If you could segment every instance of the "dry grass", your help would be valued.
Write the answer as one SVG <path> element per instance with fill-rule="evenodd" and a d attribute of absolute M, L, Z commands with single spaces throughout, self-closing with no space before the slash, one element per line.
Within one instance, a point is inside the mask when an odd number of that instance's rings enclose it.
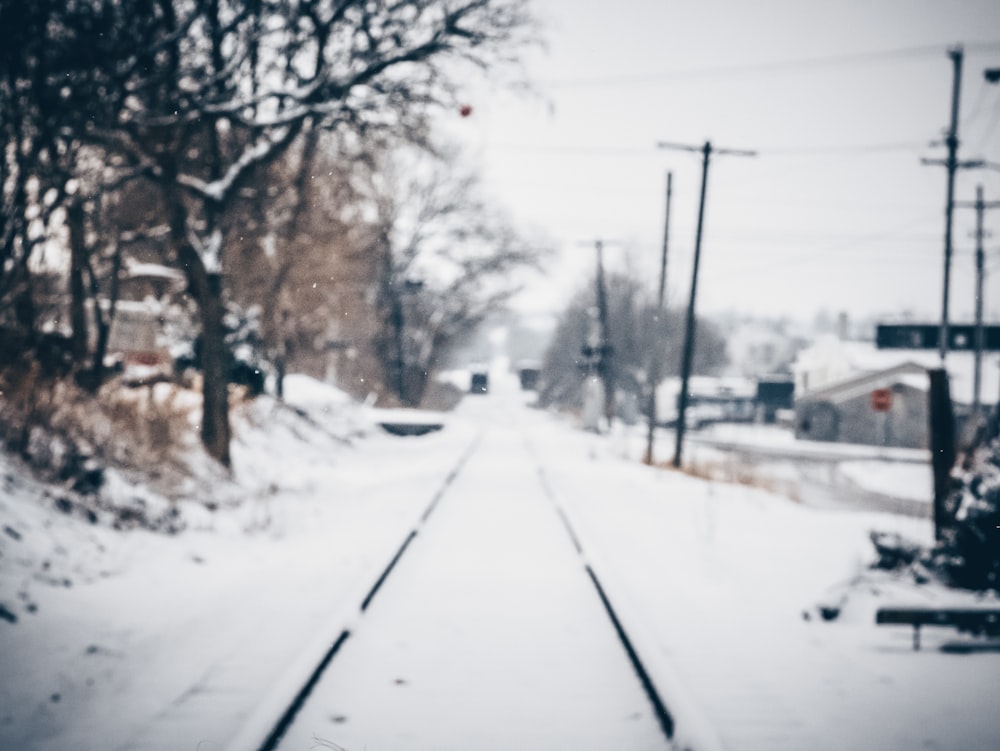
<path fill-rule="evenodd" d="M 677 471 L 689 476 L 710 481 L 727 483 L 751 487 L 787 497 L 796 502 L 801 500 L 795 488 L 787 482 L 762 475 L 758 467 L 752 462 L 737 457 L 722 461 L 698 461 L 686 463 L 680 470 L 676 469 L 668 462 L 658 463 L 659 468 Z"/>
<path fill-rule="evenodd" d="M 156 476 L 183 469 L 183 457 L 197 440 L 193 425 L 193 414 L 198 402 L 197 396 L 175 384 L 163 383 L 140 387 L 128 387 L 117 381 L 108 382 L 94 395 L 80 388 L 71 380 L 44 378 L 35 363 L 0 371 L 0 433 L 8 450 L 21 456 L 42 475 L 54 479 L 64 479 L 70 464 L 88 460 Z"/>

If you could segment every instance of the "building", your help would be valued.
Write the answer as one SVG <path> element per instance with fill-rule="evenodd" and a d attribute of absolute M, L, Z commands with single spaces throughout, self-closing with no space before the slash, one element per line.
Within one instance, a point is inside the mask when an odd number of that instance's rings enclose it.
<path fill-rule="evenodd" d="M 108 357 L 122 366 L 126 380 L 141 381 L 172 373 L 173 365 L 168 328 L 190 329 L 189 323 L 176 306 L 176 301 L 183 293 L 186 286 L 185 278 L 182 272 L 159 264 L 138 262 L 127 258 L 120 277 L 121 297 L 116 303 L 108 341 Z M 104 309 L 111 304 L 104 300 Z"/>
<path fill-rule="evenodd" d="M 927 349 L 879 349 L 871 342 L 843 341 L 832 337 L 820 341 L 801 352 L 793 367 L 795 382 L 795 435 L 799 439 L 917 448 L 928 448 L 928 370 L 940 367 L 938 351 Z M 974 399 L 974 353 L 967 351 L 949 352 L 946 365 L 951 395 L 960 429 L 971 413 Z M 981 404 L 995 405 L 1000 389 L 1000 369 L 996 353 L 989 353 L 982 358 Z"/>
<path fill-rule="evenodd" d="M 685 419 L 686 427 L 697 428 L 719 422 L 752 422 L 756 415 L 757 384 L 755 380 L 736 376 L 719 377 L 711 376 L 692 376 L 688 383 L 688 402 Z M 670 377 L 661 382 L 656 395 L 657 408 L 656 423 L 662 426 L 674 426 L 678 417 L 678 404 L 682 381 L 677 377 Z"/>

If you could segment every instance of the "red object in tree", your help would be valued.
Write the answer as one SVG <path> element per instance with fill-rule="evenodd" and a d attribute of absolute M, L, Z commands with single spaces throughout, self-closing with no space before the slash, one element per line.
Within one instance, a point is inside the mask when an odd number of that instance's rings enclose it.
<path fill-rule="evenodd" d="M 880 388 L 871 391 L 871 407 L 874 411 L 878 411 L 882 412 L 890 410 L 892 405 L 892 391 L 887 388 Z"/>
<path fill-rule="evenodd" d="M 460 115 L 464 118 L 470 116 L 473 110 L 472 106 L 468 104 L 462 104 L 459 110 Z"/>

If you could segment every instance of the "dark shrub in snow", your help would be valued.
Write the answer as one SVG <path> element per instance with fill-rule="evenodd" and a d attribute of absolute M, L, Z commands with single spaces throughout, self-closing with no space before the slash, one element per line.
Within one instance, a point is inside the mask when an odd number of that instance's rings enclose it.
<path fill-rule="evenodd" d="M 954 488 L 946 501 L 945 507 L 950 522 L 942 531 L 941 540 L 930 549 L 908 541 L 897 535 L 872 532 L 872 541 L 878 557 L 871 567 L 892 570 L 909 570 L 919 583 L 934 576 L 953 586 L 979 591 L 992 590 L 1000 592 L 1000 437 L 996 436 L 996 422 L 994 418 L 994 429 L 967 453 L 963 467 L 953 473 Z"/>
<path fill-rule="evenodd" d="M 936 551 L 937 563 L 956 585 L 967 588 L 1000 590 L 1000 438 L 994 437 L 972 451 L 967 467 L 957 478 L 957 486 L 949 498 L 949 509 L 953 511 L 953 523 L 946 532 L 945 538 Z"/>

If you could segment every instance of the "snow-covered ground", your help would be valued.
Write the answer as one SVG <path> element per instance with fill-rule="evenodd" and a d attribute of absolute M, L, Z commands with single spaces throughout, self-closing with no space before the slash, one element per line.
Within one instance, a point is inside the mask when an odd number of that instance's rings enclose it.
<path fill-rule="evenodd" d="M 870 446 L 797 440 L 791 430 L 785 427 L 751 424 L 719 424 L 689 435 L 684 454 L 688 462 L 704 468 L 708 475 L 717 479 L 740 480 L 749 473 L 761 485 L 770 484 L 773 489 L 815 505 L 841 505 L 845 502 L 864 503 L 882 498 L 884 507 L 893 499 L 899 500 L 898 506 L 910 514 L 930 517 L 933 483 L 929 452 L 925 450 Z M 659 460 L 666 461 L 672 454 L 674 446 L 673 431 L 661 431 L 656 454 Z M 627 439 L 632 455 L 641 456 L 646 445 L 632 431 Z M 843 500 L 831 498 L 831 490 Z"/>
<path fill-rule="evenodd" d="M 571 421 L 528 409 L 502 373 L 493 372 L 490 396 L 468 397 L 441 430 L 415 439 L 391 436 L 373 427 L 372 416 L 334 390 L 301 377 L 289 379 L 288 398 L 299 414 L 262 400 L 238 418 L 233 482 L 191 489 L 199 495 L 180 507 L 188 528 L 174 535 L 114 530 L 56 509 L 56 493 L 26 480 L 15 464 L 0 458 L 0 603 L 16 622 L 0 621 L 0 748 L 88 751 L 248 748 L 277 719 L 275 713 L 341 630 L 358 624 L 358 604 L 476 437 L 484 433 L 527 445 L 515 476 L 543 475 L 677 721 L 677 740 L 693 749 L 1000 749 L 1000 722 L 994 711 L 1000 692 L 1000 651 L 953 653 L 940 646 L 968 640 L 947 630 L 925 633 L 923 650 L 913 652 L 909 628 L 874 626 L 874 607 L 887 601 L 936 602 L 975 598 L 867 571 L 872 528 L 930 539 L 926 521 L 891 515 L 809 507 L 760 488 L 710 481 L 637 463 L 629 436 L 582 434 Z M 558 726 L 540 719 L 527 749 L 564 749 Z M 534 598 L 540 624 L 559 621 L 559 598 Z M 428 565 L 448 568 L 449 547 L 426 544 L 419 550 Z M 587 711 L 553 695 L 549 716 L 587 718 Z M 816 602 L 833 598 L 844 605 L 837 622 L 817 618 Z M 503 623 L 476 620 L 486 642 L 503 645 Z M 491 678 L 488 658 L 467 681 L 473 698 Z M 452 745 L 471 749 L 488 729 L 456 724 L 468 734 Z M 457 523 L 446 496 L 427 525 Z M 505 477 L 478 492 L 502 505 Z M 115 493 L 145 493 L 118 478 Z M 213 512 L 198 501 L 223 499 Z M 385 672 L 396 651 L 384 650 Z"/>
<path fill-rule="evenodd" d="M 810 507 L 750 486 L 704 481 L 667 471 L 639 468 L 606 440 L 587 435 L 548 441 L 539 432 L 535 445 L 591 559 L 613 593 L 667 697 L 694 719 L 678 725 L 682 738 L 688 729 L 693 749 L 827 749 L 1000 748 L 1000 722 L 990 708 L 1000 696 L 1000 652 L 958 656 L 940 651 L 940 646 L 961 641 L 953 631 L 930 634 L 924 651 L 912 652 L 911 629 L 876 627 L 874 613 L 879 603 L 951 603 L 956 594 L 931 586 L 917 587 L 892 575 L 865 570 L 872 557 L 868 530 L 896 531 L 928 543 L 932 534 L 928 522 L 902 516 Z M 822 622 L 815 607 L 822 602 L 844 603 L 839 620 Z"/>

